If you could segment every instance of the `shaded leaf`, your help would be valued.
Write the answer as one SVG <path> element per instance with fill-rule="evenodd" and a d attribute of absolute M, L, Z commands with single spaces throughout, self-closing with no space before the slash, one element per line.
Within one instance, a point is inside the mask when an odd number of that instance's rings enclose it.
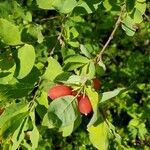
<path fill-rule="evenodd" d="M 0 136 L 4 139 L 6 139 L 15 132 L 15 130 L 19 127 L 21 123 L 24 119 L 26 116 L 27 118 L 28 112 L 24 113 L 20 113 L 12 117 L 8 120 L 5 122 L 6 123 L 2 125 L 0 131 Z"/>
<path fill-rule="evenodd" d="M 16 150 L 17 149 L 24 138 L 25 134 L 24 136 L 24 132 L 26 129 L 27 121 L 29 120 L 25 119 L 24 119 L 20 125 L 16 130 L 13 135 L 12 138 L 13 145 L 12 146 L 12 150 Z"/>
<path fill-rule="evenodd" d="M 52 101 L 49 107 L 48 112 L 48 116 L 49 120 L 52 124 L 53 125 L 57 127 L 65 127 L 73 123 L 76 119 L 76 118 L 80 116 L 80 114 L 78 110 L 76 102 L 75 97 L 71 96 L 65 96 L 63 97 L 57 98 L 56 100 Z"/>

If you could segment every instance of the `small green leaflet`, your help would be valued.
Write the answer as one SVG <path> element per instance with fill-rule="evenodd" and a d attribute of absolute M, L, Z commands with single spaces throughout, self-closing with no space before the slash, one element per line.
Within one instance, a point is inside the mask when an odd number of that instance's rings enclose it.
<path fill-rule="evenodd" d="M 21 38 L 19 30 L 17 26 L 16 26 L 12 23 L 5 19 L 0 18 L 0 38 L 5 44 L 12 45 L 16 45 L 21 44 Z"/>
<path fill-rule="evenodd" d="M 47 67 L 45 72 L 43 76 L 43 78 L 48 80 L 53 81 L 56 77 L 57 76 L 63 72 L 62 69 L 61 65 L 59 64 L 57 60 L 51 57 L 48 59 L 48 67 Z"/>
<path fill-rule="evenodd" d="M 109 140 L 108 142 L 109 138 L 109 130 L 108 126 L 105 121 L 101 121 L 103 122 L 99 122 L 99 124 L 90 126 L 91 127 L 88 127 L 89 136 L 90 140 L 95 147 L 99 150 L 108 150 Z"/>
<path fill-rule="evenodd" d="M 18 49 L 18 58 L 20 62 L 20 64 L 21 65 L 17 66 L 19 70 L 19 73 L 17 77 L 19 79 L 21 79 L 28 75 L 32 69 L 34 65 L 35 59 L 35 51 L 33 46 L 31 45 L 25 44 L 24 46 Z"/>
<path fill-rule="evenodd" d="M 106 92 L 105 91 L 102 95 L 102 98 L 100 102 L 101 103 L 102 103 L 118 95 L 126 89 L 124 88 L 119 88 L 112 91 Z"/>
<path fill-rule="evenodd" d="M 123 20 L 122 29 L 125 30 L 126 34 L 129 36 L 133 36 L 135 33 L 136 29 L 134 28 L 134 24 L 135 25 L 133 20 L 130 16 L 126 16 Z"/>
<path fill-rule="evenodd" d="M 80 44 L 80 49 L 81 51 L 86 57 L 91 58 L 92 58 L 92 56 L 89 52 L 84 45 Z"/>

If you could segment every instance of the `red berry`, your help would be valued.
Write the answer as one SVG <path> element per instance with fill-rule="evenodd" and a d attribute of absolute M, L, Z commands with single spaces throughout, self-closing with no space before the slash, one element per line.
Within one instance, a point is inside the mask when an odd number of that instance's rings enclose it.
<path fill-rule="evenodd" d="M 72 95 L 72 89 L 69 87 L 65 85 L 55 85 L 57 86 L 53 86 L 53 87 L 49 89 L 48 94 L 49 97 L 53 100 L 60 97 L 70 95 Z"/>
<path fill-rule="evenodd" d="M 90 101 L 88 97 L 89 96 L 80 96 L 78 99 L 78 104 L 79 110 L 81 113 L 86 115 L 90 113 L 91 111 L 92 113 L 92 106 Z"/>
<path fill-rule="evenodd" d="M 99 89 L 101 85 L 100 81 L 96 78 L 94 79 L 93 80 L 93 86 L 95 90 L 98 90 Z"/>

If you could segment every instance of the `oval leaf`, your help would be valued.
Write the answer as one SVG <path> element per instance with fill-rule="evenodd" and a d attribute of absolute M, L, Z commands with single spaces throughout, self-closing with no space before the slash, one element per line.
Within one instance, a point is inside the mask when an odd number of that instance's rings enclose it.
<path fill-rule="evenodd" d="M 13 24 L 7 20 L 5 19 L 0 19 L 0 37 L 4 43 L 8 44 L 9 45 L 16 45 L 21 44 L 21 40 L 20 33 L 18 27 Z"/>
<path fill-rule="evenodd" d="M 33 46 L 31 45 L 25 44 L 24 46 L 18 49 L 18 56 L 20 63 L 21 64 L 17 67 L 19 67 L 18 70 L 19 68 L 19 73 L 17 77 L 18 79 L 22 79 L 23 78 L 27 75 L 29 74 L 32 69 L 34 65 L 35 59 L 35 51 Z"/>

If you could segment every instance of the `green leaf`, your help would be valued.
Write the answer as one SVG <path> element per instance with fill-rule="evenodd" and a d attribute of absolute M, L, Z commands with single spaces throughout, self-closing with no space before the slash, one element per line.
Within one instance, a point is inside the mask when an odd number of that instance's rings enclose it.
<path fill-rule="evenodd" d="M 143 20 L 142 14 L 138 9 L 134 9 L 133 13 L 131 14 L 131 18 L 133 18 L 133 22 L 139 24 L 137 23 L 141 23 Z"/>
<path fill-rule="evenodd" d="M 5 126 L 5 122 L 6 122 L 12 118 L 13 117 L 21 113 L 23 113 L 28 111 L 28 107 L 27 103 L 25 103 L 21 102 L 23 103 L 18 103 L 12 104 L 8 107 L 6 109 L 2 115 L 0 117 L 0 129 L 4 124 Z"/>
<path fill-rule="evenodd" d="M 74 123 L 73 121 L 70 125 L 66 126 L 61 129 L 63 134 L 63 137 L 67 137 L 68 136 L 73 132 L 74 127 Z"/>
<path fill-rule="evenodd" d="M 76 0 L 54 0 L 56 1 L 50 0 L 37 0 L 37 3 L 40 8 L 47 9 L 55 9 L 62 13 L 67 13 L 71 12 L 74 8 L 74 6 L 75 8 L 77 4 Z"/>
<path fill-rule="evenodd" d="M 65 64 L 63 68 L 65 69 L 63 70 L 67 70 L 70 71 L 81 67 L 88 63 L 90 60 L 87 58 L 81 55 L 71 55 L 67 58 L 66 58 L 64 62 Z"/>
<path fill-rule="evenodd" d="M 93 57 L 91 55 L 84 45 L 80 44 L 80 49 L 83 55 L 84 54 L 86 57 L 91 58 Z"/>
<path fill-rule="evenodd" d="M 118 95 L 122 93 L 125 89 L 126 88 L 119 88 L 112 91 L 106 92 L 105 92 L 102 94 L 102 98 L 100 102 L 101 103 L 106 101 L 112 98 L 113 98 Z"/>
<path fill-rule="evenodd" d="M 134 8 L 136 0 L 126 0 L 126 8 L 128 12 L 131 12 Z"/>
<path fill-rule="evenodd" d="M 91 61 L 89 64 L 88 68 L 88 72 L 87 73 L 88 77 L 92 79 L 93 78 L 95 77 L 95 62 Z"/>
<path fill-rule="evenodd" d="M 65 71 L 72 71 L 81 67 L 85 65 L 86 64 L 80 63 L 68 63 L 64 65 L 63 68 Z"/>
<path fill-rule="evenodd" d="M 9 82 L 10 81 L 11 81 L 14 75 L 16 67 L 14 60 L 12 57 L 10 52 L 7 51 L 5 52 L 0 55 L 0 84 L 8 84 Z"/>
<path fill-rule="evenodd" d="M 42 126 L 45 126 L 49 128 L 55 128 L 55 126 L 51 123 L 53 122 L 50 122 L 48 117 L 48 113 L 46 113 L 42 121 Z"/>
<path fill-rule="evenodd" d="M 75 0 L 55 0 L 53 4 L 53 7 L 62 13 L 68 13 L 72 11 L 77 5 L 77 1 Z"/>
<path fill-rule="evenodd" d="M 25 44 L 24 46 L 18 49 L 18 58 L 20 63 L 19 66 L 17 66 L 19 70 L 19 73 L 17 77 L 19 79 L 21 79 L 28 75 L 31 71 L 34 65 L 35 61 L 35 51 L 33 46 L 31 45 Z"/>
<path fill-rule="evenodd" d="M 136 2 L 135 8 L 139 10 L 143 16 L 144 12 L 145 14 L 146 8 L 146 1 L 144 0 L 142 1 L 144 2 L 139 2 L 143 0 L 139 0 Z"/>
<path fill-rule="evenodd" d="M 22 41 L 28 43 L 30 43 L 31 39 L 33 43 L 37 41 L 38 43 L 42 43 L 44 38 L 42 34 L 42 28 L 43 30 L 42 26 L 33 24 L 32 24 L 28 27 L 23 29 L 22 34 Z"/>
<path fill-rule="evenodd" d="M 79 47 L 79 42 L 77 41 L 68 41 L 70 42 L 66 42 L 71 46 L 77 48 Z"/>
<path fill-rule="evenodd" d="M 104 0 L 103 5 L 107 11 L 111 11 L 110 10 L 112 11 L 115 10 L 113 11 L 120 10 L 120 6 L 118 0 Z"/>
<path fill-rule="evenodd" d="M 100 118 L 100 113 L 98 108 L 99 104 L 99 96 L 97 92 L 95 91 L 89 86 L 90 87 L 86 88 L 86 92 L 89 98 L 92 105 L 93 112 L 94 112 L 92 117 L 88 125 L 88 127 L 96 123 Z"/>
<path fill-rule="evenodd" d="M 33 126 L 33 130 L 31 131 L 30 138 L 32 144 L 32 148 L 33 150 L 37 148 L 38 147 L 39 135 L 40 137 L 39 132 L 35 124 Z"/>
<path fill-rule="evenodd" d="M 84 82 L 84 78 L 80 76 L 76 75 L 72 75 L 72 77 L 71 75 L 65 83 L 71 84 L 75 84 L 79 85 L 79 84 Z"/>
<path fill-rule="evenodd" d="M 24 119 L 26 116 L 27 118 L 28 112 L 24 112 L 26 113 L 20 113 L 12 117 L 8 120 L 5 122 L 6 123 L 2 125 L 4 126 L 1 126 L 0 132 L 0 136 L 4 139 L 6 139 L 15 132 L 15 131 L 20 125 Z"/>
<path fill-rule="evenodd" d="M 78 116 L 75 121 L 68 126 L 61 128 L 60 131 L 62 131 L 63 137 L 67 137 L 67 136 L 71 135 L 72 132 L 80 125 L 81 121 L 81 117 L 79 116 Z"/>
<path fill-rule="evenodd" d="M 26 129 L 27 121 L 29 120 L 25 119 L 24 119 L 20 125 L 14 133 L 12 137 L 12 143 L 13 141 L 12 150 L 16 150 L 17 149 L 24 138 L 25 134 L 24 136 L 24 132 Z"/>
<path fill-rule="evenodd" d="M 17 83 L 12 85 L 10 84 L 5 84 L 7 85 L 0 84 L 0 103 L 1 101 L 10 100 L 14 98 L 20 98 L 26 96 L 27 96 L 28 93 L 32 90 L 33 90 L 33 86 L 34 88 L 33 84 L 27 83 Z"/>
<path fill-rule="evenodd" d="M 63 72 L 57 76 L 54 81 L 57 83 L 58 82 L 62 82 L 68 80 L 68 78 L 73 74 L 69 72 Z"/>
<path fill-rule="evenodd" d="M 80 114 L 77 107 L 76 100 L 74 96 L 65 96 L 60 98 L 59 98 L 51 102 L 51 103 L 48 110 L 48 116 L 49 120 L 52 124 L 53 125 L 57 127 L 65 127 L 71 125 L 77 118 L 78 116 L 79 118 Z"/>
<path fill-rule="evenodd" d="M 93 124 L 92 126 L 88 127 L 89 136 L 90 140 L 95 147 L 99 150 L 108 150 L 109 140 L 108 142 L 109 134 L 109 129 L 105 121 L 104 121 L 94 126 Z"/>
<path fill-rule="evenodd" d="M 37 99 L 38 104 L 45 106 L 47 109 L 48 107 L 48 101 L 47 96 L 47 92 L 44 91 L 43 90 L 41 94 Z"/>
<path fill-rule="evenodd" d="M 91 1 L 80 1 L 78 2 L 78 6 L 75 8 L 73 12 L 77 15 L 85 14 L 89 14 L 95 12 L 98 8 L 102 2 L 101 0 L 93 0 Z"/>
<path fill-rule="evenodd" d="M 51 57 L 48 59 L 48 67 L 47 67 L 45 72 L 43 76 L 43 78 L 48 80 L 53 81 L 56 77 L 57 76 L 63 72 L 62 69 L 62 68 L 56 59 L 55 59 Z"/>
<path fill-rule="evenodd" d="M 133 20 L 130 16 L 126 16 L 123 20 L 123 22 L 122 27 L 124 31 L 125 29 L 126 34 L 130 36 L 133 36 L 136 30 L 134 27 L 135 24 Z"/>
<path fill-rule="evenodd" d="M 37 4 L 39 7 L 39 8 L 46 9 L 54 9 L 53 4 L 55 1 L 51 0 L 36 0 Z"/>
<path fill-rule="evenodd" d="M 105 64 L 102 62 L 98 62 L 100 63 L 96 64 L 96 74 L 99 76 L 103 76 L 105 74 L 106 68 Z"/>
<path fill-rule="evenodd" d="M 19 30 L 17 26 L 16 26 L 12 23 L 5 19 L 2 19 L 1 17 L 0 22 L 0 37 L 3 42 L 9 45 L 16 45 L 21 44 L 21 39 Z"/>

